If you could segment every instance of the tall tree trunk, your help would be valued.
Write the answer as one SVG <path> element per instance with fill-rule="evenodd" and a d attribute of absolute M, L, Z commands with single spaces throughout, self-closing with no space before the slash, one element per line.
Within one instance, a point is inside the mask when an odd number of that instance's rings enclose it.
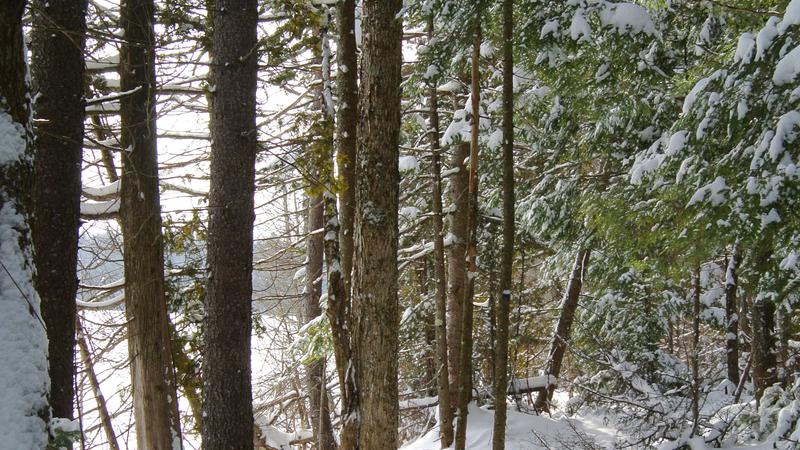
<path fill-rule="evenodd" d="M 457 403 L 458 395 L 457 387 L 460 379 L 460 354 L 463 312 L 463 305 L 465 294 L 467 271 L 466 259 L 469 204 L 469 173 L 464 163 L 470 152 L 470 142 L 455 145 L 451 159 L 451 167 L 458 170 L 450 176 L 449 193 L 450 201 L 453 207 L 448 217 L 449 231 L 452 242 L 448 249 L 447 262 L 447 328 L 448 355 L 449 365 L 449 382 L 451 389 L 451 400 Z"/>
<path fill-rule="evenodd" d="M 342 189 L 339 198 L 341 209 L 340 232 L 341 270 L 344 285 L 348 296 L 351 288 L 351 278 L 353 263 L 353 237 L 354 211 L 356 200 L 356 154 L 358 131 L 358 61 L 355 29 L 356 25 L 355 14 L 355 0 L 340 0 L 337 7 L 338 34 L 337 47 L 337 94 L 338 99 L 336 123 L 336 154 L 341 175 Z M 341 299 L 346 303 L 350 299 Z"/>
<path fill-rule="evenodd" d="M 32 139 L 30 119 L 29 88 L 27 84 L 22 25 L 22 18 L 25 0 L 5 0 L 0 3 L 0 137 L 0 228 L 0 353 L 3 357 L 3 369 L 0 373 L 0 394 L 6 413 L 0 421 L 0 434 L 3 446 L 10 449 L 43 449 L 48 442 L 47 423 L 49 419 L 47 341 L 45 326 L 40 314 L 40 301 L 33 284 L 33 251 L 30 234 L 31 193 L 33 178 L 31 161 L 32 151 Z"/>
<path fill-rule="evenodd" d="M 50 403 L 54 417 L 73 419 L 75 332 L 77 277 L 77 259 L 81 187 L 81 162 L 84 126 L 84 69 L 83 54 L 86 30 L 85 18 L 87 1 L 57 1 L 35 0 L 32 7 L 32 75 L 35 88 L 37 126 L 34 162 L 34 188 L 32 236 L 35 247 L 40 250 L 35 253 L 36 273 L 35 282 L 42 304 L 42 315 L 46 325 L 49 345 Z"/>
<path fill-rule="evenodd" d="M 507 417 L 507 406 L 506 393 L 508 389 L 509 314 L 513 284 L 512 280 L 513 266 L 515 226 L 514 189 L 514 172 L 513 147 L 514 143 L 513 42 L 514 23 L 513 18 L 513 0 L 503 0 L 503 7 L 503 114 L 503 242 L 500 283 L 501 293 L 497 307 L 497 320 L 494 385 L 495 411 L 493 434 L 493 450 L 501 450 L 505 448 L 505 432 Z"/>
<path fill-rule="evenodd" d="M 775 306 L 769 299 L 758 298 L 752 303 L 751 316 L 752 338 L 751 342 L 752 364 L 752 372 L 755 396 L 759 401 L 765 389 L 777 381 L 776 366 L 777 364 L 774 351 L 775 345 L 774 333 L 775 329 Z"/>
<path fill-rule="evenodd" d="M 356 189 L 356 156 L 358 125 L 358 66 L 355 33 L 355 0 L 341 0 L 337 7 L 338 36 L 337 43 L 337 80 L 338 98 L 335 145 L 342 189 L 339 194 L 341 212 L 338 217 L 335 198 L 326 198 L 326 234 L 333 232 L 339 239 L 326 240 L 327 263 L 329 268 L 329 293 L 327 314 L 331 325 L 334 353 L 340 385 L 342 426 L 339 438 L 340 449 L 347 450 L 356 448 L 357 419 L 357 399 L 355 381 L 355 369 L 351 363 L 352 355 L 350 304 L 351 280 L 353 257 L 354 214 Z"/>
<path fill-rule="evenodd" d="M 571 329 L 588 265 L 590 254 L 589 249 L 581 249 L 576 256 L 568 286 L 560 307 L 560 316 L 551 343 L 546 374 L 555 378 L 559 377 L 563 360 L 570 337 Z M 545 390 L 540 391 L 535 402 L 535 407 L 541 411 L 549 411 L 551 401 L 555 386 L 549 385 Z"/>
<path fill-rule="evenodd" d="M 211 79 L 215 88 L 211 103 L 211 149 L 208 240 L 208 264 L 205 327 L 205 349 L 203 363 L 203 421 L 202 428 L 203 448 L 208 450 L 227 449 L 247 450 L 253 448 L 253 418 L 251 372 L 252 287 L 255 160 L 257 151 L 256 132 L 257 28 L 258 13 L 256 0 L 216 0 L 213 15 L 214 28 Z"/>
<path fill-rule="evenodd" d="M 692 305 L 693 310 L 692 317 L 692 345 L 690 362 L 692 378 L 691 383 L 691 392 L 692 396 L 691 400 L 692 428 L 692 435 L 696 434 L 698 430 L 700 409 L 700 388 L 699 365 L 699 358 L 700 350 L 699 346 L 700 332 L 700 314 L 701 310 L 700 293 L 701 289 L 700 280 L 700 270 L 699 266 L 695 273 L 693 284 Z"/>
<path fill-rule="evenodd" d="M 739 318 L 737 304 L 738 269 L 741 256 L 739 255 L 738 250 L 735 248 L 728 263 L 726 273 L 725 293 L 726 299 L 726 355 L 727 377 L 734 385 L 738 385 L 740 377 L 739 370 L 739 345 L 738 332 Z"/>
<path fill-rule="evenodd" d="M 399 184 L 398 155 L 400 123 L 400 100 L 402 23 L 399 14 L 403 0 L 364 0 L 364 12 L 362 57 L 357 158 L 359 169 L 356 192 L 353 289 L 353 336 L 359 416 L 358 447 L 362 449 L 395 449 L 398 443 L 398 396 L 397 381 L 399 338 L 398 274 L 397 265 Z"/>
<path fill-rule="evenodd" d="M 752 375 L 755 398 L 759 403 L 764 390 L 777 381 L 777 364 L 775 352 L 775 304 L 768 298 L 757 293 L 751 305 L 751 319 L 750 323 L 752 336 L 751 345 L 752 367 Z M 772 243 L 769 241 L 760 243 L 754 261 L 755 271 L 762 276 L 768 269 L 769 261 L 772 255 Z"/>
<path fill-rule="evenodd" d="M 121 91 L 130 93 L 120 99 L 122 162 L 123 170 L 120 195 L 124 261 L 126 314 L 128 322 L 128 344 L 130 357 L 137 444 L 138 450 L 157 450 L 181 448 L 180 425 L 165 294 L 163 246 L 159 192 L 156 135 L 156 85 L 155 66 L 154 5 L 152 0 L 126 0 L 121 6 L 121 26 L 125 37 L 120 50 L 120 75 Z"/>
<path fill-rule="evenodd" d="M 324 252 L 324 236 L 321 231 L 324 225 L 324 204 L 322 193 L 310 197 L 308 208 L 307 231 L 306 245 L 307 251 L 306 276 L 306 289 L 304 303 L 304 322 L 308 323 L 323 314 L 320 302 L 322 284 Z M 314 435 L 317 450 L 327 450 L 334 449 L 335 445 L 327 398 L 325 378 L 325 359 L 319 358 L 306 364 L 307 381 L 310 403 L 310 419 Z"/>
<path fill-rule="evenodd" d="M 471 101 L 472 113 L 470 153 L 469 190 L 469 202 L 467 226 L 467 256 L 469 263 L 462 307 L 462 315 L 461 344 L 459 361 L 458 410 L 455 444 L 456 449 L 463 450 L 466 444 L 466 437 L 468 408 L 472 392 L 472 358 L 473 338 L 472 334 L 474 289 L 477 272 L 476 259 L 477 255 L 478 205 L 478 144 L 480 120 L 479 110 L 480 102 L 480 77 L 479 66 L 480 50 L 482 39 L 480 23 L 480 9 L 477 9 L 475 20 L 475 32 L 472 50 L 471 77 Z"/>
<path fill-rule="evenodd" d="M 436 309 L 435 316 L 435 328 L 437 352 L 436 364 L 437 370 L 437 385 L 440 434 L 441 438 L 441 448 L 448 448 L 453 442 L 453 413 L 451 403 L 448 364 L 447 307 L 447 284 L 445 270 L 443 234 L 441 164 L 441 151 L 439 138 L 440 130 L 436 85 L 430 85 L 429 90 L 429 136 L 432 154 L 431 173 L 432 194 L 434 255 L 435 294 Z M 428 33 L 429 39 L 433 39 L 433 19 L 429 19 L 428 26 Z"/>

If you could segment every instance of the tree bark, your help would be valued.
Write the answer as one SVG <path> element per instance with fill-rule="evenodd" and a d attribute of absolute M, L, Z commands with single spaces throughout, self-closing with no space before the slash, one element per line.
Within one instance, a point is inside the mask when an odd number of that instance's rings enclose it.
<path fill-rule="evenodd" d="M 339 196 L 340 206 L 340 242 L 342 279 L 348 295 L 350 291 L 353 262 L 353 236 L 354 210 L 356 199 L 356 154 L 358 130 L 358 71 L 357 48 L 355 34 L 355 0 L 341 0 L 337 7 L 338 32 L 337 49 L 337 89 L 338 99 L 336 123 L 336 147 L 338 164 L 341 172 L 342 189 Z M 347 303 L 349 299 L 341 299 Z"/>
<path fill-rule="evenodd" d="M 209 450 L 252 450 L 254 426 L 252 402 L 251 361 L 253 235 L 256 143 L 257 25 L 258 13 L 256 0 L 216 0 L 212 14 L 214 27 L 211 78 L 214 89 L 211 104 L 211 149 L 208 242 L 208 264 L 205 325 L 205 349 L 203 363 L 203 421 L 202 428 L 203 448 Z"/>
<path fill-rule="evenodd" d="M 474 289 L 477 272 L 476 259 L 477 255 L 478 205 L 478 144 L 480 120 L 479 110 L 480 102 L 480 77 L 479 66 L 480 50 L 482 39 L 480 21 L 480 8 L 476 14 L 475 31 L 472 49 L 471 78 L 471 101 L 472 113 L 470 153 L 469 190 L 469 204 L 467 220 L 467 256 L 469 263 L 462 306 L 462 320 L 458 392 L 459 396 L 455 446 L 457 450 L 464 450 L 466 443 L 466 439 L 468 408 L 472 392 L 472 358 L 473 338 L 472 334 Z"/>
<path fill-rule="evenodd" d="M 559 378 L 563 360 L 570 337 L 572 323 L 576 312 L 580 294 L 583 285 L 585 273 L 587 269 L 590 255 L 590 249 L 581 249 L 576 256 L 568 286 L 560 307 L 560 315 L 551 344 L 548 360 L 548 364 L 545 374 Z M 539 393 L 535 402 L 535 409 L 542 411 L 549 411 L 551 401 L 555 386 L 551 385 L 545 390 Z"/>
<path fill-rule="evenodd" d="M 451 403 L 448 365 L 447 306 L 447 282 L 445 272 L 443 230 L 443 218 L 441 170 L 440 126 L 438 112 L 438 98 L 435 84 L 429 87 L 429 136 L 432 154 L 431 173 L 432 194 L 434 257 L 435 293 L 436 297 L 435 328 L 437 352 L 437 385 L 441 448 L 447 448 L 453 443 L 453 413 Z M 428 28 L 429 39 L 433 38 L 433 19 L 429 19 Z"/>
<path fill-rule="evenodd" d="M 353 335 L 359 417 L 358 447 L 362 449 L 395 449 L 398 443 L 398 393 L 397 380 L 399 340 L 398 272 L 397 265 L 399 184 L 398 155 L 400 123 L 400 101 L 402 24 L 399 15 L 403 0 L 364 0 L 364 11 L 362 56 L 357 160 L 359 169 L 356 192 L 353 289 Z"/>
<path fill-rule="evenodd" d="M 496 332 L 494 388 L 495 411 L 492 446 L 494 450 L 503 450 L 505 446 L 505 431 L 507 419 L 507 404 L 506 395 L 508 387 L 509 316 L 513 284 L 512 280 L 513 268 L 515 224 L 514 191 L 514 172 L 513 147 L 514 143 L 513 40 L 514 25 L 513 18 L 513 0 L 503 0 L 503 9 L 503 125 L 503 242 L 500 283 L 501 292 L 497 307 L 497 328 Z"/>
<path fill-rule="evenodd" d="M 700 294 L 701 289 L 700 282 L 700 268 L 698 267 L 695 273 L 693 285 L 692 304 L 693 309 L 692 318 L 692 351 L 690 361 L 691 372 L 692 376 L 691 385 L 691 392 L 692 396 L 691 401 L 692 427 L 692 437 L 697 433 L 699 424 L 700 404 L 699 356 L 700 352 L 699 344 L 700 336 L 700 313 L 701 309 Z"/>
<path fill-rule="evenodd" d="M 0 159 L 0 337 L 0 353 L 3 357 L 3 369 L 0 373 L 0 391 L 4 405 L 13 405 L 0 421 L 0 435 L 5 448 L 24 449 L 44 448 L 48 442 L 47 424 L 49 420 L 47 342 L 45 326 L 41 317 L 39 297 L 33 286 L 33 251 L 29 227 L 31 210 L 32 172 L 32 138 L 30 119 L 29 88 L 27 84 L 22 24 L 25 0 L 5 0 L 0 3 L 0 135 L 3 141 Z"/>
<path fill-rule="evenodd" d="M 757 294 L 751 305 L 751 319 L 750 323 L 752 335 L 751 346 L 752 368 L 752 375 L 754 391 L 754 396 L 759 404 L 763 391 L 777 381 L 777 364 L 775 352 L 775 304 L 769 299 Z M 754 262 L 755 270 L 762 278 L 768 269 L 769 260 L 772 255 L 772 242 L 762 242 L 758 249 Z"/>
<path fill-rule="evenodd" d="M 320 193 L 309 199 L 307 226 L 306 248 L 307 250 L 305 299 L 304 304 L 304 322 L 308 323 L 323 314 L 320 302 L 322 284 L 324 252 L 324 236 L 321 231 L 324 225 L 324 196 Z M 325 374 L 325 362 L 322 357 L 306 364 L 307 384 L 310 402 L 310 419 L 314 435 L 314 440 L 318 450 L 330 450 L 336 448 L 330 417 L 326 391 Z"/>
<path fill-rule="evenodd" d="M 739 370 L 739 349 L 738 328 L 739 320 L 737 304 L 738 268 L 741 257 L 738 252 L 735 248 L 727 265 L 725 290 L 726 302 L 726 355 L 727 377 L 734 385 L 738 385 L 740 377 Z"/>
<path fill-rule="evenodd" d="M 338 36 L 337 43 L 337 86 L 336 135 L 335 139 L 336 155 L 340 172 L 341 189 L 339 193 L 340 211 L 338 215 L 335 198 L 326 198 L 326 236 L 330 234 L 333 239 L 326 239 L 326 259 L 329 270 L 329 293 L 327 313 L 331 327 L 335 361 L 340 385 L 342 426 L 339 438 L 340 449 L 349 450 L 356 448 L 357 412 L 355 373 L 352 361 L 350 302 L 351 277 L 353 264 L 353 231 L 356 185 L 356 156 L 358 124 L 358 76 L 357 49 L 355 37 L 355 0 L 341 0 L 337 7 Z"/>
<path fill-rule="evenodd" d="M 81 162 L 84 126 L 84 69 L 83 54 L 86 30 L 85 18 L 87 1 L 55 1 L 35 0 L 32 7 L 32 61 L 31 70 L 36 92 L 35 112 L 37 120 L 34 162 L 34 188 L 32 236 L 35 247 L 40 250 L 35 253 L 36 273 L 35 282 L 42 304 L 42 315 L 46 325 L 49 345 L 50 403 L 54 417 L 73 419 L 75 355 L 75 331 L 77 279 L 77 259 L 81 187 Z"/>
<path fill-rule="evenodd" d="M 156 97 L 154 16 L 155 8 L 152 0 L 126 0 L 121 6 L 121 25 L 125 38 L 121 46 L 119 71 L 122 92 L 131 92 L 120 99 L 122 161 L 123 171 L 120 190 L 124 261 L 126 314 L 128 321 L 128 337 L 137 443 L 139 450 L 157 450 L 181 448 L 180 425 L 165 294 L 163 252 L 156 138 Z"/>
<path fill-rule="evenodd" d="M 458 396 L 457 388 L 460 377 L 460 353 L 462 325 L 463 306 L 467 273 L 466 254 L 467 231 L 469 208 L 469 173 L 464 163 L 470 152 L 470 144 L 466 142 L 454 146 L 450 167 L 459 169 L 450 177 L 449 194 L 450 200 L 453 207 L 448 217 L 449 233 L 453 243 L 448 247 L 447 266 L 447 309 L 447 329 L 449 372 L 449 383 L 451 387 L 451 398 L 453 402 L 457 402 Z"/>

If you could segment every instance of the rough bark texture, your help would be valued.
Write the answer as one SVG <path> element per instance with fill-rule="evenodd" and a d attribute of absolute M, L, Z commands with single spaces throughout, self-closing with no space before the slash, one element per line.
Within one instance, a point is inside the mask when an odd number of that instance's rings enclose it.
<path fill-rule="evenodd" d="M 476 18 L 476 24 L 472 50 L 471 79 L 471 104 L 472 110 L 471 129 L 468 209 L 466 243 L 469 264 L 465 285 L 462 312 L 460 345 L 458 395 L 458 411 L 455 444 L 456 450 L 463 450 L 466 445 L 468 406 L 472 395 L 473 302 L 475 283 L 477 272 L 476 260 L 477 256 L 477 235 L 479 215 L 478 200 L 478 164 L 480 85 L 480 74 L 479 70 L 480 50 L 482 39 L 479 14 Z"/>
<path fill-rule="evenodd" d="M 0 393 L 3 401 L 15 406 L 0 421 L 0 445 L 10 449 L 43 448 L 47 443 L 48 436 L 46 426 L 49 419 L 49 408 L 47 402 L 48 381 L 47 344 L 45 327 L 40 315 L 39 300 L 33 285 L 33 256 L 29 225 L 31 208 L 32 174 L 31 156 L 32 152 L 29 114 L 30 108 L 24 54 L 22 19 L 25 2 L 21 0 L 5 0 L 0 3 L 0 127 L 3 138 L 0 160 L 0 335 L 6 337 L 0 341 L 0 353 L 4 370 L 0 372 Z"/>
<path fill-rule="evenodd" d="M 349 294 L 353 262 L 353 235 L 356 177 L 357 172 L 356 157 L 358 122 L 358 70 L 357 49 L 355 35 L 355 0 L 342 0 L 337 7 L 338 30 L 337 51 L 337 93 L 338 99 L 336 123 L 336 140 L 338 164 L 341 172 L 342 190 L 339 197 L 341 208 L 340 232 L 341 262 L 343 282 Z"/>
<path fill-rule="evenodd" d="M 253 448 L 253 420 L 251 374 L 252 285 L 255 161 L 257 151 L 255 118 L 257 67 L 256 49 L 257 39 L 257 0 L 217 0 L 214 6 L 213 23 L 214 28 L 211 76 L 215 89 L 211 103 L 211 149 L 209 211 L 208 264 L 205 328 L 205 350 L 203 362 L 203 422 L 202 426 L 203 448 L 210 450 L 247 450 Z"/>
<path fill-rule="evenodd" d="M 304 321 L 308 323 L 321 315 L 320 301 L 322 285 L 324 250 L 324 236 L 321 230 L 324 225 L 324 208 L 323 195 L 319 194 L 309 199 L 306 246 L 307 251 L 305 299 L 304 304 Z M 307 384 L 310 402 L 310 419 L 314 435 L 314 441 L 318 450 L 330 450 L 336 447 L 330 418 L 325 379 L 325 360 L 320 358 L 306 364 Z"/>
<path fill-rule="evenodd" d="M 505 432 L 507 417 L 507 404 L 506 393 L 508 389 L 509 316 L 513 285 L 512 281 L 515 227 L 514 190 L 514 165 L 513 156 L 514 134 L 513 51 L 513 0 L 503 0 L 503 7 L 503 144 L 503 243 L 500 282 L 501 295 L 498 297 L 494 384 L 495 414 L 492 445 L 494 450 L 501 450 L 505 448 Z"/>
<path fill-rule="evenodd" d="M 440 129 L 438 111 L 438 101 L 436 88 L 433 84 L 430 88 L 429 103 L 429 136 L 432 154 L 431 173 L 432 194 L 435 290 L 436 299 L 435 328 L 437 352 L 437 387 L 440 431 L 441 435 L 441 448 L 447 448 L 453 443 L 453 413 L 451 403 L 448 364 L 447 309 L 447 283 L 445 269 L 443 234 L 441 163 L 441 153 L 439 137 Z M 433 33 L 433 19 L 429 23 L 429 38 Z"/>
<path fill-rule="evenodd" d="M 42 304 L 42 315 L 47 327 L 49 354 L 49 371 L 51 382 L 50 404 L 56 417 L 73 419 L 75 330 L 77 279 L 77 257 L 81 186 L 81 158 L 84 127 L 84 70 L 83 53 L 86 29 L 86 1 L 55 1 L 35 0 L 32 9 L 32 75 L 35 88 L 37 126 L 34 161 L 34 204 L 32 231 L 34 245 L 38 250 L 35 254 L 36 275 L 35 282 Z"/>
<path fill-rule="evenodd" d="M 449 233 L 452 239 L 452 244 L 448 247 L 447 260 L 448 281 L 447 294 L 447 330 L 449 369 L 449 383 L 451 387 L 451 398 L 453 402 L 457 402 L 458 394 L 457 388 L 460 376 L 460 348 L 462 327 L 463 303 L 465 297 L 466 271 L 466 250 L 469 203 L 468 191 L 469 187 L 469 173 L 464 163 L 470 152 L 470 144 L 467 142 L 454 146 L 450 166 L 459 170 L 449 177 L 449 196 L 452 207 L 452 211 L 448 216 Z"/>
<path fill-rule="evenodd" d="M 355 0 L 342 0 L 337 7 L 338 36 L 337 43 L 337 94 L 338 99 L 335 146 L 340 173 L 341 189 L 339 196 L 341 210 L 338 216 L 335 198 L 326 198 L 326 235 L 333 232 L 339 239 L 326 240 L 326 258 L 329 269 L 329 295 L 327 312 L 331 326 L 335 361 L 340 385 L 342 426 L 339 437 L 340 448 L 346 450 L 356 448 L 356 393 L 354 368 L 351 364 L 352 348 L 350 328 L 350 294 L 353 259 L 353 235 L 356 177 L 356 159 L 358 116 L 358 89 L 357 50 L 355 38 Z"/>
<path fill-rule="evenodd" d="M 120 73 L 121 91 L 131 93 L 120 100 L 122 161 L 121 208 L 125 280 L 125 297 L 137 443 L 139 450 L 160 450 L 180 447 L 180 430 L 172 355 L 165 296 L 161 215 L 158 185 L 158 171 L 156 141 L 156 80 L 155 76 L 154 5 L 152 0 L 126 0 L 121 7 L 121 24 L 125 37 L 120 53 Z"/>
<path fill-rule="evenodd" d="M 560 307 L 560 315 L 551 344 L 546 373 L 558 379 L 568 343 L 570 339 L 571 327 L 577 307 L 586 269 L 588 265 L 590 253 L 589 249 L 581 249 L 576 256 L 568 286 Z M 541 411 L 549 411 L 549 404 L 556 386 L 549 386 L 547 390 L 540 392 L 537 396 L 535 407 Z"/>
<path fill-rule="evenodd" d="M 399 314 L 397 287 L 397 266 L 399 183 L 398 157 L 400 122 L 401 47 L 402 27 L 399 16 L 402 0 L 365 0 L 364 9 L 357 162 L 358 166 L 354 236 L 353 309 L 353 345 L 358 395 L 359 428 L 357 442 L 360 449 L 392 449 L 398 446 L 398 391 L 397 387 Z"/>
<path fill-rule="evenodd" d="M 727 267 L 725 291 L 726 299 L 726 353 L 727 375 L 728 379 L 734 384 L 738 384 L 740 379 L 739 368 L 739 351 L 738 326 L 739 322 L 737 305 L 738 265 L 741 257 L 735 249 Z"/>
<path fill-rule="evenodd" d="M 699 360 L 700 350 L 699 346 L 700 332 L 700 314 L 701 306 L 700 297 L 701 293 L 700 276 L 700 268 L 695 271 L 692 301 L 693 312 L 692 317 L 692 351 L 690 359 L 690 364 L 692 377 L 691 384 L 691 406 L 692 422 L 693 426 L 692 431 L 692 435 L 696 434 L 698 430 L 700 409 L 700 390 L 699 367 Z"/>

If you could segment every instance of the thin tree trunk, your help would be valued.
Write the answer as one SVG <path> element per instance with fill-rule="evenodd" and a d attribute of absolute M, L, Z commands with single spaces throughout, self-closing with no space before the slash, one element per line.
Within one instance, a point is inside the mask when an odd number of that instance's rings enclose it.
<path fill-rule="evenodd" d="M 356 448 L 357 419 L 357 401 L 355 381 L 355 368 L 352 363 L 352 354 L 350 304 L 351 277 L 353 264 L 353 232 L 356 182 L 356 156 L 358 124 L 358 70 L 355 34 L 355 0 L 341 0 L 337 7 L 338 36 L 337 43 L 337 83 L 338 103 L 336 113 L 336 155 L 340 171 L 341 189 L 339 196 L 341 211 L 337 215 L 336 198 L 326 196 L 326 236 L 330 235 L 332 239 L 326 239 L 326 255 L 329 272 L 329 295 L 327 312 L 331 326 L 335 361 L 340 385 L 342 426 L 339 437 L 340 449 L 351 450 Z"/>
<path fill-rule="evenodd" d="M 479 112 L 480 100 L 480 77 L 479 66 L 480 48 L 482 40 L 479 9 L 476 14 L 475 31 L 472 52 L 471 77 L 472 84 L 471 95 L 472 116 L 470 153 L 469 192 L 469 204 L 467 226 L 467 255 L 469 263 L 463 302 L 459 378 L 458 390 L 459 394 L 457 423 L 455 441 L 457 450 L 464 450 L 466 443 L 466 439 L 468 408 L 471 398 L 472 382 L 472 358 L 473 338 L 472 333 L 474 289 L 477 272 L 476 259 L 477 255 L 478 205 L 478 145 L 480 118 Z"/>
<path fill-rule="evenodd" d="M 777 364 L 775 352 L 775 304 L 769 299 L 757 295 L 752 303 L 750 324 L 752 332 L 751 348 L 752 362 L 752 373 L 755 398 L 759 403 L 764 390 L 777 381 Z M 769 260 L 772 255 L 772 242 L 761 243 L 754 263 L 756 272 L 763 275 L 768 269 Z"/>
<path fill-rule="evenodd" d="M 462 325 L 467 272 L 466 258 L 469 205 L 469 173 L 464 163 L 470 152 L 470 144 L 466 142 L 454 146 L 451 162 L 451 167 L 458 170 L 450 176 L 449 195 L 453 208 L 448 217 L 449 227 L 449 232 L 452 242 L 448 249 L 447 264 L 448 277 L 447 275 L 447 333 L 449 368 L 449 384 L 451 388 L 451 401 L 457 403 L 459 397 L 457 389 L 460 378 L 460 356 Z"/>
<path fill-rule="evenodd" d="M 34 244 L 40 250 L 34 254 L 37 271 L 35 282 L 42 304 L 42 315 L 47 327 L 49 347 L 49 370 L 51 382 L 50 403 L 54 417 L 73 419 L 75 330 L 77 279 L 77 259 L 81 187 L 81 162 L 84 126 L 84 69 L 83 54 L 86 30 L 85 16 L 87 4 L 86 0 L 49 2 L 45 0 L 36 0 L 32 6 L 32 75 L 36 88 L 36 103 L 35 112 L 37 120 L 34 165 L 34 190 L 32 235 Z"/>
<path fill-rule="evenodd" d="M 211 78 L 215 88 L 211 103 L 211 149 L 208 242 L 208 266 L 205 326 L 205 349 L 203 363 L 203 421 L 202 428 L 203 448 L 210 450 L 225 449 L 248 450 L 253 448 L 254 423 L 253 419 L 251 373 L 252 287 L 255 160 L 257 151 L 256 132 L 257 31 L 258 9 L 256 0 L 217 0 L 214 5 L 213 22 L 214 27 Z"/>
<path fill-rule="evenodd" d="M 695 273 L 692 300 L 693 311 L 692 318 L 692 340 L 691 369 L 692 377 L 691 386 L 692 400 L 691 404 L 692 422 L 693 426 L 692 431 L 692 435 L 696 434 L 698 430 L 700 407 L 700 389 L 699 366 L 699 354 L 700 350 L 699 346 L 700 332 L 700 292 L 701 288 L 700 283 L 700 269 L 698 268 Z"/>
<path fill-rule="evenodd" d="M 180 426 L 165 294 L 160 202 L 159 198 L 156 135 L 156 97 L 154 16 L 155 8 L 152 0 L 126 0 L 121 6 L 121 26 L 125 37 L 120 52 L 120 79 L 122 92 L 132 92 L 120 99 L 121 135 L 123 172 L 120 191 L 124 262 L 126 315 L 128 320 L 128 344 L 130 356 L 137 443 L 139 450 L 160 450 L 181 447 Z"/>
<path fill-rule="evenodd" d="M 5 0 L 0 3 L 0 134 L 3 140 L 0 161 L 0 312 L 0 353 L 3 357 L 3 369 L 0 373 L 0 387 L 7 412 L 0 421 L 0 436 L 3 446 L 10 449 L 43 449 L 48 443 L 47 424 L 49 420 L 47 342 L 45 326 L 40 314 L 40 301 L 33 284 L 33 252 L 30 233 L 31 196 L 33 176 L 31 160 L 33 150 L 30 118 L 29 87 L 27 83 L 22 24 L 25 0 Z"/>
<path fill-rule="evenodd" d="M 102 393 L 101 387 L 94 370 L 94 366 L 88 344 L 86 341 L 85 332 L 79 319 L 77 319 L 77 329 L 78 335 L 77 342 L 83 364 L 85 368 L 90 385 L 97 404 L 101 425 L 106 435 L 107 443 L 111 450 L 120 450 L 113 427 L 111 417 L 108 410 L 106 401 Z"/>
<path fill-rule="evenodd" d="M 500 284 L 502 290 L 497 307 L 497 334 L 495 352 L 494 396 L 495 400 L 495 413 L 493 435 L 493 450 L 501 450 L 505 448 L 505 432 L 507 417 L 507 404 L 506 393 L 508 389 L 509 314 L 513 287 L 512 283 L 515 227 L 514 190 L 514 174 L 513 147 L 514 143 L 513 42 L 514 23 L 513 18 L 513 0 L 503 0 L 503 35 L 504 39 L 503 60 L 503 212 L 503 243 Z"/>
<path fill-rule="evenodd" d="M 736 386 L 739 382 L 740 377 L 739 370 L 739 349 L 738 328 L 739 320 L 737 304 L 738 269 L 739 265 L 740 257 L 735 247 L 727 266 L 725 290 L 726 300 L 726 352 L 727 374 L 728 379 Z"/>
<path fill-rule="evenodd" d="M 340 232 L 341 270 L 344 285 L 349 296 L 353 263 L 353 238 L 354 210 L 356 198 L 356 154 L 358 131 L 358 61 L 355 30 L 356 25 L 355 14 L 355 0 L 343 0 L 338 3 L 337 11 L 338 29 L 337 52 L 337 87 L 338 99 L 336 125 L 336 146 L 338 164 L 341 172 L 342 190 L 340 194 L 341 216 Z M 346 303 L 350 299 L 341 299 Z"/>
<path fill-rule="evenodd" d="M 323 314 L 320 302 L 322 285 L 324 250 L 324 235 L 320 232 L 324 225 L 324 208 L 323 197 L 321 193 L 309 198 L 306 245 L 307 251 L 306 274 L 306 288 L 304 306 L 304 322 L 308 323 Z M 325 360 L 320 358 L 306 364 L 307 384 L 310 402 L 310 419 L 314 435 L 314 439 L 318 450 L 328 450 L 336 448 L 329 411 L 325 386 Z"/>
<path fill-rule="evenodd" d="M 443 234 L 441 164 L 441 153 L 439 137 L 440 129 L 436 86 L 431 85 L 429 89 L 429 136 L 432 154 L 431 171 L 433 222 L 434 258 L 435 292 L 436 298 L 435 328 L 437 351 L 437 390 L 439 401 L 439 421 L 441 441 L 441 448 L 448 448 L 453 442 L 453 413 L 451 405 L 448 365 L 447 306 L 447 284 L 445 270 Z M 429 39 L 433 39 L 433 19 L 429 19 L 428 26 L 428 33 Z"/>
<path fill-rule="evenodd" d="M 353 289 L 353 334 L 359 416 L 358 447 L 362 449 L 395 449 L 398 443 L 398 391 L 397 380 L 399 340 L 398 272 L 397 267 L 399 184 L 398 153 L 400 122 L 400 100 L 402 23 L 399 15 L 403 0 L 364 0 L 364 10 L 362 60 L 357 159 L 359 168 L 356 192 Z"/>
<path fill-rule="evenodd" d="M 560 375 L 561 367 L 568 343 L 570 339 L 571 329 L 584 280 L 585 273 L 587 269 L 590 255 L 590 249 L 581 249 L 576 256 L 568 286 L 560 307 L 560 315 L 551 344 L 548 360 L 548 365 L 545 373 L 557 379 Z M 550 411 L 550 402 L 556 386 L 550 385 L 544 390 L 538 393 L 534 407 L 540 411 Z"/>

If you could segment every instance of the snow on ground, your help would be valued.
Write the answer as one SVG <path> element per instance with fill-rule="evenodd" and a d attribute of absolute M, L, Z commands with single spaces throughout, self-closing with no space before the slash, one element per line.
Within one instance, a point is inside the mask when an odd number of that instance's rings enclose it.
<path fill-rule="evenodd" d="M 605 427 L 601 418 L 586 418 L 578 416 L 569 418 L 563 415 L 541 416 L 517 412 L 514 405 L 509 404 L 506 438 L 506 448 L 517 450 L 541 450 L 554 449 L 575 450 L 579 449 L 612 448 L 616 437 L 615 432 Z M 472 403 L 469 410 L 466 448 L 473 450 L 488 450 L 492 448 L 494 412 Z M 436 426 L 414 441 L 404 446 L 399 450 L 440 450 L 439 428 Z"/>

